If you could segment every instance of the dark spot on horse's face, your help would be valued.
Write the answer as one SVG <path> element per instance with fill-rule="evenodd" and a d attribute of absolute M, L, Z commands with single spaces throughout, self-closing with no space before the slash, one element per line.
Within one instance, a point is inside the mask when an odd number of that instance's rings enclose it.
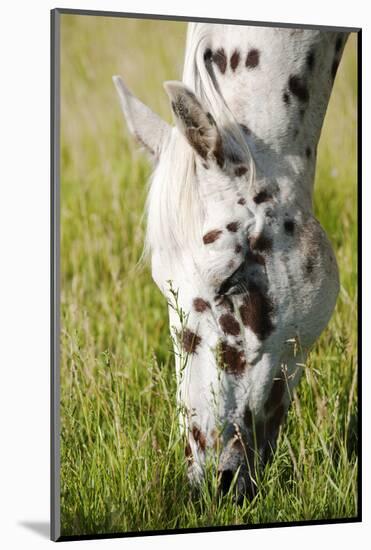
<path fill-rule="evenodd" d="M 218 230 L 216 229 L 211 231 L 210 231 L 203 236 L 203 241 L 205 245 L 210 244 L 214 242 L 219 238 L 222 233 L 222 230 Z"/>
<path fill-rule="evenodd" d="M 272 198 L 270 194 L 266 191 L 262 190 L 264 191 L 260 191 L 253 199 L 256 204 L 260 204 L 269 200 Z"/>
<path fill-rule="evenodd" d="M 248 53 L 246 59 L 246 64 L 245 62 L 246 67 L 251 69 L 257 67 L 259 63 L 260 58 L 260 54 L 259 50 L 255 49 L 251 49 Z"/>
<path fill-rule="evenodd" d="M 240 332 L 240 326 L 238 322 L 234 316 L 229 313 L 220 316 L 219 321 L 219 323 L 224 333 L 236 336 L 241 333 Z"/>
<path fill-rule="evenodd" d="M 226 70 L 227 64 L 227 60 L 225 52 L 223 48 L 222 48 L 213 53 L 213 57 L 212 57 L 214 62 L 215 62 L 219 69 L 222 74 L 224 74 Z"/>
<path fill-rule="evenodd" d="M 201 337 L 196 334 L 192 331 L 187 328 L 182 331 L 181 336 L 181 343 L 184 349 L 187 353 L 195 353 L 197 348 L 202 340 Z"/>
<path fill-rule="evenodd" d="M 336 57 L 333 61 L 331 69 L 331 75 L 333 80 L 335 79 L 339 64 L 339 61 Z"/>
<path fill-rule="evenodd" d="M 242 249 L 243 249 L 242 245 L 238 243 L 235 248 L 235 253 L 237 254 L 241 253 Z"/>
<path fill-rule="evenodd" d="M 200 313 L 204 312 L 206 309 L 210 309 L 211 307 L 209 302 L 199 297 L 198 297 L 193 300 L 193 305 L 195 310 Z"/>
<path fill-rule="evenodd" d="M 240 166 L 236 168 L 235 168 L 234 172 L 235 176 L 240 177 L 246 174 L 248 170 L 249 169 L 245 166 Z"/>
<path fill-rule="evenodd" d="M 308 53 L 306 59 L 306 64 L 310 72 L 312 72 L 315 65 L 315 55 L 313 49 L 311 49 Z"/>
<path fill-rule="evenodd" d="M 234 72 L 235 71 L 239 63 L 240 57 L 239 51 L 235 50 L 232 55 L 230 61 L 231 68 Z"/>
<path fill-rule="evenodd" d="M 265 266 L 265 261 L 264 257 L 260 254 L 249 251 L 250 252 L 247 252 L 245 259 L 247 263 L 255 263 L 262 266 Z"/>
<path fill-rule="evenodd" d="M 193 460 L 193 455 L 191 447 L 189 443 L 187 443 L 185 447 L 185 456 L 189 464 L 193 463 L 194 459 Z"/>
<path fill-rule="evenodd" d="M 273 384 L 268 398 L 265 403 L 264 408 L 266 414 L 271 414 L 281 405 L 284 394 L 285 394 L 286 384 L 285 380 L 281 378 L 278 378 L 273 381 Z"/>
<path fill-rule="evenodd" d="M 242 321 L 245 326 L 250 328 L 257 336 L 261 340 L 267 338 L 271 333 L 274 327 L 271 318 L 273 311 L 273 306 L 271 301 L 269 298 L 257 285 L 250 282 L 249 285 L 248 294 L 243 298 L 243 302 L 239 309 Z"/>
<path fill-rule="evenodd" d="M 206 447 L 206 437 L 196 425 L 193 425 L 192 430 L 192 434 L 195 441 L 199 445 L 200 449 L 204 451 Z"/>
<path fill-rule="evenodd" d="M 297 97 L 299 101 L 304 103 L 308 102 L 309 98 L 309 92 L 305 82 L 300 76 L 294 75 L 290 75 L 288 83 L 289 89 L 293 95 Z"/>
<path fill-rule="evenodd" d="M 234 312 L 234 306 L 232 301 L 229 297 L 224 295 L 220 296 L 218 295 L 215 299 L 215 301 L 218 307 L 221 307 L 232 313 Z"/>
<path fill-rule="evenodd" d="M 311 156 L 312 152 L 310 147 L 306 147 L 305 152 L 306 157 L 309 159 Z"/>
<path fill-rule="evenodd" d="M 229 345 L 226 341 L 222 341 L 220 348 L 221 354 L 222 367 L 225 368 L 228 373 L 233 374 L 237 376 L 243 374 L 244 370 L 246 366 L 246 361 L 244 353 L 242 350 L 238 350 L 236 347 Z"/>
<path fill-rule="evenodd" d="M 209 167 L 207 163 L 202 163 L 203 168 L 205 169 L 209 169 Z"/>
<path fill-rule="evenodd" d="M 246 203 L 246 200 L 244 198 L 240 198 L 238 201 L 238 204 L 243 205 L 247 204 Z"/>
<path fill-rule="evenodd" d="M 336 40 L 335 47 L 335 52 L 338 53 L 340 52 L 343 42 L 342 36 L 338 36 Z"/>
<path fill-rule="evenodd" d="M 292 220 L 285 220 L 284 224 L 284 228 L 286 233 L 291 235 L 294 233 L 295 225 L 294 221 Z"/>
<path fill-rule="evenodd" d="M 240 225 L 241 224 L 237 221 L 228 223 L 226 227 L 228 231 L 236 233 L 238 229 Z"/>
<path fill-rule="evenodd" d="M 286 92 L 284 92 L 282 96 L 283 102 L 288 105 L 290 104 L 290 97 L 288 93 Z"/>
<path fill-rule="evenodd" d="M 251 250 L 256 251 L 267 251 L 271 250 L 272 246 L 272 240 L 262 234 L 259 235 L 250 237 L 248 241 L 250 246 Z"/>

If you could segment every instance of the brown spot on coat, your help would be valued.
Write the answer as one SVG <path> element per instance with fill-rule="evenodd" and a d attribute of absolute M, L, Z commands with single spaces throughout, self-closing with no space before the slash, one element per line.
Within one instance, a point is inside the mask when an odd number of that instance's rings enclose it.
<path fill-rule="evenodd" d="M 189 464 L 192 464 L 194 461 L 193 455 L 191 447 L 189 443 L 187 443 L 185 447 L 185 456 Z"/>
<path fill-rule="evenodd" d="M 247 204 L 246 203 L 246 200 L 244 198 L 240 198 L 238 201 L 238 204 L 243 205 Z"/>
<path fill-rule="evenodd" d="M 259 254 L 255 253 L 249 251 L 246 255 L 246 261 L 249 263 L 256 263 L 260 265 L 265 266 L 265 260 L 263 256 Z"/>
<path fill-rule="evenodd" d="M 239 309 L 239 310 L 243 324 L 251 329 L 257 336 L 261 340 L 267 338 L 274 328 L 271 317 L 273 312 L 273 306 L 269 297 L 254 283 L 249 283 L 248 294 L 243 298 L 243 302 Z"/>
<path fill-rule="evenodd" d="M 237 232 L 238 229 L 240 225 L 241 224 L 237 221 L 228 223 L 226 227 L 228 231 L 233 232 Z"/>
<path fill-rule="evenodd" d="M 235 248 L 235 253 L 237 254 L 241 253 L 242 249 L 243 249 L 242 245 L 238 243 Z"/>
<path fill-rule="evenodd" d="M 204 451 L 206 447 L 206 437 L 196 425 L 193 425 L 192 432 L 193 437 L 195 441 L 199 445 L 200 449 Z"/>
<path fill-rule="evenodd" d="M 305 82 L 302 78 L 296 75 L 291 75 L 288 82 L 289 88 L 292 94 L 296 96 L 299 100 L 304 103 L 308 102 L 309 98 L 309 92 Z"/>
<path fill-rule="evenodd" d="M 204 312 L 207 309 L 211 307 L 209 302 L 199 297 L 198 297 L 193 300 L 193 305 L 195 310 L 200 313 Z"/>
<path fill-rule="evenodd" d="M 258 251 L 267 251 L 271 250 L 272 246 L 272 240 L 264 235 L 265 234 L 261 234 L 259 235 L 250 237 L 249 240 L 249 245 L 251 249 L 251 250 Z"/>
<path fill-rule="evenodd" d="M 268 192 L 263 190 L 264 191 L 260 191 L 253 199 L 256 204 L 260 204 L 267 201 L 271 199 L 272 197 Z"/>
<path fill-rule="evenodd" d="M 240 57 L 239 51 L 235 50 L 232 55 L 230 61 L 231 68 L 234 72 L 237 67 L 239 63 Z"/>
<path fill-rule="evenodd" d="M 215 229 L 208 232 L 208 233 L 203 236 L 203 240 L 204 244 L 210 244 L 214 242 L 219 238 L 222 233 L 222 230 Z"/>
<path fill-rule="evenodd" d="M 288 105 L 290 104 L 290 97 L 288 93 L 286 92 L 284 92 L 282 96 L 283 102 Z"/>
<path fill-rule="evenodd" d="M 220 49 L 219 49 L 215 52 L 214 53 L 212 58 L 218 67 L 221 73 L 224 74 L 226 70 L 227 64 L 227 60 L 225 52 L 223 48 L 222 48 Z"/>
<path fill-rule="evenodd" d="M 219 323 L 224 333 L 236 336 L 240 334 L 240 326 L 238 322 L 234 316 L 229 313 L 228 313 L 221 315 L 219 319 Z"/>
<path fill-rule="evenodd" d="M 242 350 L 238 350 L 236 347 L 229 345 L 226 341 L 222 341 L 221 346 L 221 353 L 222 367 L 224 367 L 228 373 L 236 375 L 242 375 L 245 369 L 246 365 L 246 361 L 244 353 Z"/>
<path fill-rule="evenodd" d="M 306 157 L 309 159 L 311 156 L 311 154 L 312 152 L 310 147 L 306 147 L 305 152 Z"/>
<path fill-rule="evenodd" d="M 257 67 L 259 63 L 260 58 L 260 54 L 259 50 L 255 49 L 251 49 L 248 53 L 246 59 L 246 64 L 245 62 L 246 67 L 251 69 Z"/>
<path fill-rule="evenodd" d="M 246 174 L 248 170 L 249 169 L 245 166 L 240 166 L 236 168 L 235 168 L 234 172 L 235 176 L 240 177 Z"/>
<path fill-rule="evenodd" d="M 195 353 L 197 348 L 201 341 L 201 337 L 196 334 L 192 331 L 186 327 L 181 334 L 181 343 L 184 349 L 187 353 Z"/>

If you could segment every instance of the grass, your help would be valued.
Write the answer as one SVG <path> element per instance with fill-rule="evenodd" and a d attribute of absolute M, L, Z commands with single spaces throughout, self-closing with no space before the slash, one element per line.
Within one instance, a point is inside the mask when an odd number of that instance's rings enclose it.
<path fill-rule="evenodd" d="M 353 517 L 357 514 L 357 322 L 356 125 L 356 38 L 350 38 L 338 73 L 320 144 L 314 209 L 334 245 L 341 272 L 341 290 L 336 309 L 329 326 L 315 346 L 280 438 L 276 455 L 260 481 L 260 490 L 254 501 L 237 508 L 228 498 L 221 502 L 216 499 L 216 482 L 214 474 L 193 499 L 187 482 L 184 443 L 178 431 L 175 376 L 168 328 L 166 303 L 153 283 L 148 269 L 135 269 L 142 250 L 144 231 L 142 217 L 149 167 L 125 132 L 110 75 L 119 73 L 142 100 L 169 121 L 170 113 L 161 82 L 180 77 L 186 25 L 179 22 L 159 22 L 62 15 L 61 286 L 61 519 L 63 536 L 100 533 Z"/>

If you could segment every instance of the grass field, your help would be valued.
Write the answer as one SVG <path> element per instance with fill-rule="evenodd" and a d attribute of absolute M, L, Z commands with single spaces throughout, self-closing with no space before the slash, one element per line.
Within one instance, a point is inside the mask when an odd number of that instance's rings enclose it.
<path fill-rule="evenodd" d="M 175 398 L 175 376 L 168 328 L 166 303 L 152 281 L 148 268 L 135 268 L 142 251 L 144 232 L 142 217 L 149 166 L 133 146 L 125 130 L 111 78 L 112 74 L 122 74 L 130 88 L 165 119 L 171 119 L 162 81 L 181 77 L 185 24 L 62 15 L 61 83 L 62 111 L 61 186 L 61 516 L 63 535 L 133 531 L 351 517 L 357 514 L 357 334 L 356 115 L 356 37 L 350 37 L 337 77 L 320 144 L 314 209 L 335 247 L 341 274 L 341 290 L 334 316 L 313 351 L 280 438 L 275 459 L 260 481 L 260 490 L 254 501 L 237 508 L 230 500 L 217 501 L 215 476 L 192 500 L 187 482 L 184 443 L 178 431 Z"/>

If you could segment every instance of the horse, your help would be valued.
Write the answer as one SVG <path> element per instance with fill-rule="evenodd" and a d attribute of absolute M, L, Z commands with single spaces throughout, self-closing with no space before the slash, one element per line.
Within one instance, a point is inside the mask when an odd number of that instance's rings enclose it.
<path fill-rule="evenodd" d="M 204 478 L 208 459 L 215 459 L 220 492 L 223 496 L 233 490 L 238 503 L 256 494 L 258 476 L 275 451 L 278 434 L 285 418 L 311 348 L 326 326 L 334 310 L 339 289 L 338 267 L 331 243 L 314 215 L 312 205 L 317 146 L 332 87 L 348 33 L 334 31 L 200 23 L 189 23 L 187 33 L 183 80 L 164 82 L 175 124 L 170 126 L 131 93 L 118 75 L 113 78 L 129 130 L 148 153 L 154 164 L 146 205 L 147 225 L 145 252 L 150 257 L 153 279 L 168 302 L 170 331 L 174 346 L 180 425 L 186 437 L 185 453 L 191 485 L 198 487 Z"/>

